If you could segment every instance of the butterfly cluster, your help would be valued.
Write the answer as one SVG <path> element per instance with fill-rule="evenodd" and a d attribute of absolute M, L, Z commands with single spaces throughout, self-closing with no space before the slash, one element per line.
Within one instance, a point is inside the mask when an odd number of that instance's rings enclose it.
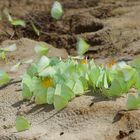
<path fill-rule="evenodd" d="M 32 64 L 27 70 L 27 71 L 23 77 L 22 83 L 22 87 L 23 91 L 22 94 L 24 99 L 28 99 L 29 100 L 34 98 L 36 104 L 53 104 L 56 110 L 60 110 L 67 106 L 68 102 L 72 100 L 75 97 L 84 94 L 88 90 L 96 91 L 96 90 L 100 91 L 100 94 L 109 98 L 120 97 L 127 93 L 133 87 L 140 90 L 140 70 L 137 66 L 137 62 L 135 59 L 129 66 L 124 62 L 119 62 L 115 64 L 111 67 L 105 66 L 99 66 L 94 63 L 94 60 L 87 61 L 87 63 L 82 63 L 83 60 L 81 61 L 70 58 L 65 60 L 61 60 L 57 58 L 49 58 L 46 56 L 42 56 L 37 62 Z M 140 104 L 140 100 L 139 95 L 133 94 L 129 94 L 127 104 L 128 109 L 134 109 L 138 108 Z"/>

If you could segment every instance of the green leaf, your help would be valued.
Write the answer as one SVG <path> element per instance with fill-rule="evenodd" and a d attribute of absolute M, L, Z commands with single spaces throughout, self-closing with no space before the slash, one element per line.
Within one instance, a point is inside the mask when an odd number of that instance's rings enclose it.
<path fill-rule="evenodd" d="M 84 77 L 80 77 L 80 79 L 78 79 L 82 82 L 84 89 L 84 90 L 88 90 L 88 82 Z"/>
<path fill-rule="evenodd" d="M 122 89 L 120 84 L 118 80 L 116 79 L 114 79 L 112 83 L 110 88 L 106 94 L 107 97 L 118 97 L 122 95 Z"/>
<path fill-rule="evenodd" d="M 37 66 L 36 64 L 32 64 L 27 70 L 27 74 L 31 76 L 32 77 L 37 76 L 38 75 L 38 71 Z"/>
<path fill-rule="evenodd" d="M 55 95 L 57 95 L 61 96 L 61 84 L 57 84 L 56 87 L 55 91 Z"/>
<path fill-rule="evenodd" d="M 54 96 L 55 90 L 54 88 L 48 88 L 47 93 L 47 103 L 49 104 L 53 104 L 54 100 Z"/>
<path fill-rule="evenodd" d="M 129 67 L 131 68 L 128 67 L 126 68 L 121 69 L 117 72 L 123 76 L 121 77 L 125 77 L 124 78 L 125 83 L 126 81 L 127 87 L 128 90 L 134 86 L 136 82 L 136 78 L 135 74 L 136 76 L 136 72 L 133 68 Z"/>
<path fill-rule="evenodd" d="M 135 79 L 136 77 L 136 82 L 135 86 L 140 92 L 140 72 L 138 71 L 137 70 L 136 75 Z"/>
<path fill-rule="evenodd" d="M 127 84 L 129 84 L 124 80 L 123 76 L 119 75 L 116 75 L 116 78 L 120 84 L 121 85 L 122 93 L 127 93 L 129 89 Z"/>
<path fill-rule="evenodd" d="M 66 79 L 68 80 L 64 83 L 71 89 L 73 89 L 74 85 L 75 85 L 75 81 L 71 79 Z"/>
<path fill-rule="evenodd" d="M 126 82 L 130 80 L 131 80 L 134 75 L 136 71 L 134 69 L 130 68 L 123 68 L 122 70 L 124 77 L 124 78 Z"/>
<path fill-rule="evenodd" d="M 11 22 L 11 24 L 15 26 L 19 26 L 26 27 L 26 22 L 24 20 L 18 19 L 13 19 Z"/>
<path fill-rule="evenodd" d="M 21 116 L 17 116 L 16 119 L 16 130 L 19 132 L 27 130 L 30 128 L 30 125 L 28 121 L 25 117 Z"/>
<path fill-rule="evenodd" d="M 56 66 L 57 65 L 58 66 L 60 62 L 60 60 L 56 57 L 52 58 L 51 57 L 50 66 Z"/>
<path fill-rule="evenodd" d="M 0 85 L 2 85 L 7 83 L 11 80 L 10 79 L 9 75 L 5 72 L 0 70 Z"/>
<path fill-rule="evenodd" d="M 89 69 L 88 64 L 78 64 L 77 69 L 77 70 L 80 75 L 84 77 L 87 73 L 88 69 Z"/>
<path fill-rule="evenodd" d="M 39 105 L 44 104 L 48 103 L 47 102 L 47 89 L 43 89 L 43 87 L 41 90 L 40 88 L 36 94 L 35 99 L 35 103 Z"/>
<path fill-rule="evenodd" d="M 94 59 L 92 59 L 89 61 L 89 65 L 90 69 L 94 69 L 96 66 L 94 62 Z"/>
<path fill-rule="evenodd" d="M 103 79 L 104 85 L 103 83 L 104 87 L 105 88 L 107 88 L 105 89 L 109 88 L 108 80 L 106 72 L 105 71 Z"/>
<path fill-rule="evenodd" d="M 57 111 L 58 111 L 62 109 L 66 106 L 67 106 L 68 102 L 68 98 L 67 95 L 63 95 L 66 94 L 68 94 L 63 92 L 62 94 L 62 87 L 59 83 L 58 85 L 57 83 L 54 96 L 54 106 Z"/>
<path fill-rule="evenodd" d="M 139 57 L 135 59 L 129 64 L 136 69 L 139 69 L 140 71 L 140 57 Z"/>
<path fill-rule="evenodd" d="M 74 93 L 73 92 L 67 85 L 63 84 L 64 85 L 58 84 L 57 83 L 55 91 L 55 95 L 58 95 L 69 101 L 70 100 L 75 97 Z"/>
<path fill-rule="evenodd" d="M 131 79 L 127 82 L 127 88 L 130 89 L 134 87 L 136 83 L 136 79 L 135 75 L 132 75 Z"/>
<path fill-rule="evenodd" d="M 70 89 L 67 85 L 63 84 L 61 87 L 61 96 L 62 96 L 69 101 L 70 100 L 75 97 L 74 92 L 73 93 L 72 89 Z"/>
<path fill-rule="evenodd" d="M 68 103 L 68 99 L 67 101 L 66 99 L 59 95 L 55 95 L 54 98 L 54 106 L 57 111 L 59 111 L 66 107 Z"/>
<path fill-rule="evenodd" d="M 53 77 L 54 77 L 55 82 L 59 84 L 62 84 L 66 82 L 66 81 L 65 77 L 66 79 L 65 75 L 61 75 L 60 73 L 56 73 Z M 56 71 L 57 71 L 57 70 L 56 69 Z"/>
<path fill-rule="evenodd" d="M 51 12 L 51 16 L 55 19 L 57 20 L 61 18 L 63 13 L 63 9 L 61 3 L 60 3 L 57 1 L 55 1 L 52 7 Z"/>
<path fill-rule="evenodd" d="M 68 103 L 68 101 L 75 97 L 74 93 L 73 92 L 69 87 L 64 84 L 63 85 L 57 84 L 56 86 L 54 98 L 54 102 L 55 104 L 53 105 L 57 107 L 54 107 L 58 110 L 60 110 L 65 107 L 64 105 Z M 65 101 L 62 101 L 59 103 L 56 101 L 61 100 L 63 99 Z"/>
<path fill-rule="evenodd" d="M 96 87 L 99 88 L 104 87 L 104 77 L 105 71 L 102 69 L 100 69 L 100 74 L 96 82 Z"/>
<path fill-rule="evenodd" d="M 35 46 L 35 51 L 37 54 L 38 55 L 41 57 L 41 56 L 46 55 L 48 54 L 49 50 L 49 48 L 43 44 L 39 44 Z"/>
<path fill-rule="evenodd" d="M 22 92 L 23 99 L 31 100 L 29 99 L 31 99 L 33 95 L 31 91 L 30 90 L 30 89 L 27 85 L 23 83 Z"/>
<path fill-rule="evenodd" d="M 81 38 L 79 38 L 78 37 L 76 46 L 78 55 L 82 55 L 86 53 L 87 52 L 89 48 L 89 44 Z"/>
<path fill-rule="evenodd" d="M 39 73 L 39 76 L 47 77 L 48 76 L 54 76 L 56 73 L 55 69 L 52 67 L 48 67 L 46 68 Z"/>
<path fill-rule="evenodd" d="M 140 105 L 140 101 L 137 99 L 136 95 L 132 94 L 129 94 L 128 96 L 127 105 L 127 109 L 130 110 L 134 109 L 138 109 Z"/>
<path fill-rule="evenodd" d="M 37 28 L 33 22 L 31 22 L 31 23 L 33 30 L 37 36 L 40 36 L 40 30 L 38 29 Z"/>
<path fill-rule="evenodd" d="M 23 76 L 22 82 L 22 86 L 24 84 L 28 86 L 31 92 L 32 90 L 33 92 L 32 79 L 30 76 L 30 74 L 29 76 L 26 72 Z"/>
<path fill-rule="evenodd" d="M 137 99 L 140 104 L 140 91 L 138 91 L 137 95 Z"/>
<path fill-rule="evenodd" d="M 44 89 L 41 83 L 42 83 L 42 79 L 37 77 L 33 77 L 32 80 L 33 96 L 35 97 L 40 91 L 40 90 Z"/>
<path fill-rule="evenodd" d="M 73 90 L 74 94 L 76 95 L 80 95 L 84 94 L 84 88 L 82 82 L 79 80 L 78 79 L 75 83 L 75 84 L 72 90 Z"/>
<path fill-rule="evenodd" d="M 96 85 L 96 84 L 100 75 L 100 69 L 97 67 L 96 67 L 92 69 L 88 72 L 90 85 L 92 85 L 95 89 Z"/>

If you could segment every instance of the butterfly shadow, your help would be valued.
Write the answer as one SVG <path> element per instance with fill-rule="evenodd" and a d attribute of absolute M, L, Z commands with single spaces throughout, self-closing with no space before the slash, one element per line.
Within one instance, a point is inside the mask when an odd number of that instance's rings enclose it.
<path fill-rule="evenodd" d="M 54 111 L 54 109 L 53 105 L 45 104 L 43 105 L 36 105 L 31 108 L 27 113 L 28 114 L 34 113 L 37 114 L 41 112 L 51 112 L 53 109 Z"/>
<path fill-rule="evenodd" d="M 85 93 L 86 96 L 91 96 L 92 97 L 91 102 L 90 106 L 89 104 L 90 107 L 96 103 L 106 101 L 111 101 L 109 100 L 116 101 L 116 98 L 109 98 L 105 96 L 102 95 L 102 93 L 90 91 L 90 93 L 89 91 L 86 95 Z"/>
<path fill-rule="evenodd" d="M 25 101 L 23 100 L 21 100 L 17 102 L 13 104 L 12 103 L 12 107 L 16 108 L 21 106 Z"/>
<path fill-rule="evenodd" d="M 134 111 L 138 111 L 138 109 L 129 110 L 123 109 L 118 111 L 117 112 L 114 117 L 113 120 L 112 124 L 113 123 L 115 123 L 121 120 L 123 116 L 124 117 L 125 115 L 125 117 L 129 118 L 130 113 L 132 113 Z"/>

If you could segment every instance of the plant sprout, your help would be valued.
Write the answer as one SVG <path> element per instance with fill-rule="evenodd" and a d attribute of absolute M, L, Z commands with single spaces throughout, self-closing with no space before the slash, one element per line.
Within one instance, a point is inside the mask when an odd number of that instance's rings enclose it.
<path fill-rule="evenodd" d="M 18 26 L 26 27 L 26 22 L 24 20 L 18 19 L 13 19 L 11 15 L 9 13 L 7 9 L 6 10 L 5 8 L 4 13 L 6 16 L 8 20 L 11 24 L 11 25 Z"/>
<path fill-rule="evenodd" d="M 40 36 L 40 31 L 35 25 L 32 21 L 31 23 L 33 30 L 37 36 Z"/>
<path fill-rule="evenodd" d="M 55 19 L 57 20 L 61 18 L 63 13 L 63 9 L 61 3 L 60 3 L 57 1 L 55 1 L 52 7 L 51 12 L 51 16 Z"/>

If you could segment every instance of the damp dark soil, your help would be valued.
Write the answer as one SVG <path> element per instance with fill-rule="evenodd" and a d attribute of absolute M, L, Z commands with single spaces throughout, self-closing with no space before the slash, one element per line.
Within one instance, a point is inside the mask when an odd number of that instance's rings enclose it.
<path fill-rule="evenodd" d="M 26 37 L 32 39 L 42 41 L 49 43 L 55 47 L 60 48 L 65 48 L 69 54 L 75 54 L 75 46 L 77 37 L 83 37 L 91 46 L 89 51 L 87 54 L 91 57 L 98 58 L 115 57 L 117 56 L 130 59 L 134 56 L 139 54 L 140 51 L 138 46 L 140 38 L 139 28 L 140 28 L 139 12 L 140 8 L 140 1 L 138 0 L 102 0 L 60 0 L 63 6 L 65 11 L 63 17 L 58 21 L 54 20 L 50 15 L 50 9 L 53 1 L 39 1 L 25 0 L 17 1 L 19 0 L 11 1 L 5 0 L 1 5 L 1 11 L 6 7 L 8 8 L 13 16 L 24 19 L 27 23 L 26 28 L 18 27 L 13 27 L 8 24 L 6 20 L 0 23 L 1 27 L 1 31 L 0 42 L 8 38 L 11 39 L 18 39 L 22 37 Z M 41 35 L 38 37 L 34 32 L 31 25 L 32 21 L 41 32 Z"/>

